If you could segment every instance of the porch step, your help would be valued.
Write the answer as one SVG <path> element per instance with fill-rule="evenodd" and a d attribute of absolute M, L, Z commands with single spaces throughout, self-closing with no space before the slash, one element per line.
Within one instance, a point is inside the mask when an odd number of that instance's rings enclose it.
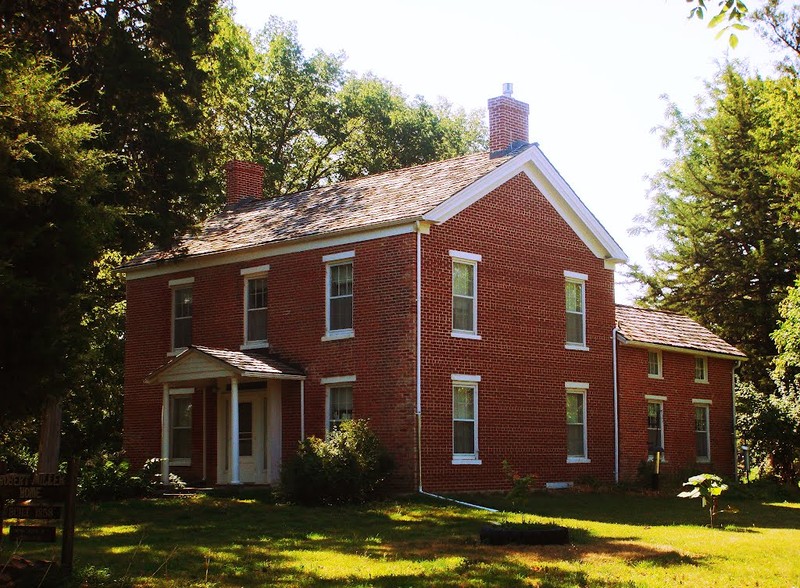
<path fill-rule="evenodd" d="M 213 489 L 209 487 L 184 487 L 186 488 L 172 490 L 168 492 L 163 493 L 163 497 L 186 497 L 193 496 L 199 493 L 203 493 L 208 492 Z"/>

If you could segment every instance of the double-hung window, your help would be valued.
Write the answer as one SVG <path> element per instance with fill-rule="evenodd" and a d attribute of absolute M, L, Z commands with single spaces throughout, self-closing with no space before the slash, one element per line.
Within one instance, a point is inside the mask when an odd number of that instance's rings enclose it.
<path fill-rule="evenodd" d="M 453 409 L 453 464 L 465 463 L 480 464 L 478 449 L 478 384 L 481 376 L 470 376 L 458 374 L 452 374 Z"/>
<path fill-rule="evenodd" d="M 586 395 L 588 384 L 572 382 L 567 382 L 566 387 L 566 413 L 567 435 L 567 462 L 574 463 L 588 462 L 587 440 Z"/>
<path fill-rule="evenodd" d="M 664 447 L 664 417 L 663 415 L 664 397 L 647 396 L 647 422 L 648 444 L 648 455 L 652 458 L 657 451 L 661 451 L 663 461 Z"/>
<path fill-rule="evenodd" d="M 330 339 L 345 338 L 354 336 L 353 312 L 354 292 L 354 251 L 325 255 L 322 260 L 326 265 L 326 335 L 322 339 Z"/>
<path fill-rule="evenodd" d="M 565 283 L 566 323 L 566 349 L 586 349 L 586 321 L 585 298 L 585 286 L 588 275 L 569 271 L 564 271 Z"/>
<path fill-rule="evenodd" d="M 190 465 L 191 458 L 192 412 L 192 391 L 181 389 L 170 391 L 170 419 L 169 442 L 170 452 L 169 457 L 171 465 Z"/>
<path fill-rule="evenodd" d="M 706 463 L 710 461 L 710 427 L 709 425 L 710 401 L 700 400 L 693 400 L 695 423 L 695 433 L 696 457 L 698 463 Z"/>
<path fill-rule="evenodd" d="M 477 323 L 477 306 L 478 302 L 477 275 L 478 262 L 482 259 L 481 255 L 451 250 L 449 253 L 452 259 L 452 337 L 479 339 Z"/>
<path fill-rule="evenodd" d="M 648 350 L 648 378 L 662 379 L 663 375 L 662 355 L 661 351 L 655 350 Z"/>
<path fill-rule="evenodd" d="M 326 433 L 336 430 L 342 422 L 353 419 L 354 410 L 353 407 L 353 384 L 356 380 L 355 375 L 349 376 L 341 376 L 322 378 L 320 382 L 326 386 Z"/>
<path fill-rule="evenodd" d="M 191 345 L 192 341 L 192 321 L 193 287 L 194 278 L 184 278 L 180 279 L 172 280 L 168 283 L 172 289 L 172 347 L 173 351 L 178 351 Z"/>
<path fill-rule="evenodd" d="M 707 357 L 703 356 L 695 356 L 695 383 L 708 383 L 708 374 Z"/>
<path fill-rule="evenodd" d="M 241 348 L 267 347 L 267 273 L 270 267 L 266 265 L 240 270 L 244 278 L 244 343 Z"/>

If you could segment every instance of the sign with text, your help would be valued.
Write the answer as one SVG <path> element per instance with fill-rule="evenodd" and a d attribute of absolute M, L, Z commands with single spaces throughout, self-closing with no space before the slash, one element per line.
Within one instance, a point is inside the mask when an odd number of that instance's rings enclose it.
<path fill-rule="evenodd" d="M 24 525 L 11 525 L 9 531 L 9 538 L 13 541 L 40 542 L 54 543 L 56 540 L 56 526 Z"/>
<path fill-rule="evenodd" d="M 64 501 L 66 497 L 67 484 L 65 475 L 60 473 L 52 474 L 31 474 L 9 473 L 0 475 L 0 499 L 25 500 L 43 500 Z"/>

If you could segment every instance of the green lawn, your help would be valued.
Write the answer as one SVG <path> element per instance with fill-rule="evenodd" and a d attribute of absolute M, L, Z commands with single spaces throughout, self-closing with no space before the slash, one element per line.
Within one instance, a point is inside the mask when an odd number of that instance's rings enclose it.
<path fill-rule="evenodd" d="M 753 499 L 723 500 L 732 507 L 718 518 L 724 529 L 705 528 L 706 518 L 697 501 L 619 493 L 536 494 L 523 507 L 529 514 L 495 514 L 426 499 L 410 499 L 356 507 L 306 508 L 271 504 L 255 495 L 238 499 L 201 496 L 191 498 L 131 501 L 84 506 L 80 509 L 76 545 L 76 570 L 91 579 L 86 586 L 341 586 L 396 587 L 418 585 L 451 586 L 601 586 L 612 587 L 645 586 L 760 586 L 800 586 L 800 502 L 763 502 Z M 485 547 L 477 542 L 479 527 L 485 520 L 558 522 L 571 529 L 572 545 Z M 468 499 L 505 507 L 502 496 L 472 497 Z M 52 547 L 33 552 L 27 543 L 21 552 L 29 556 L 52 556 Z M 5 542 L 0 567 L 14 547 Z"/>

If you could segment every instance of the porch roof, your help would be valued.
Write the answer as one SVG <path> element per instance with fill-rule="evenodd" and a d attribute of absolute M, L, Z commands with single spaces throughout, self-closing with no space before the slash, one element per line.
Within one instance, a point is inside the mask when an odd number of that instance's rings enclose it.
<path fill-rule="evenodd" d="M 261 379 L 279 379 L 304 380 L 306 376 L 301 369 L 288 365 L 272 355 L 253 351 L 237 351 L 211 348 L 197 345 L 192 345 L 144 378 L 147 384 L 184 382 L 224 377 L 235 377 Z"/>

